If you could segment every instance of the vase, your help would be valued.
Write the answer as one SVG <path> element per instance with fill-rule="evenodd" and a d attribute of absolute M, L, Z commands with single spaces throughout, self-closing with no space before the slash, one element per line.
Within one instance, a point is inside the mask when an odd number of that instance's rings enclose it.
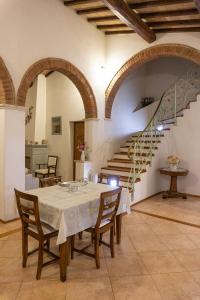
<path fill-rule="evenodd" d="M 83 162 L 85 161 L 85 151 L 83 150 L 82 149 L 81 156 L 80 160 Z"/>
<path fill-rule="evenodd" d="M 178 167 L 178 164 L 171 164 L 169 165 L 170 167 L 171 172 L 172 171 L 176 171 Z"/>

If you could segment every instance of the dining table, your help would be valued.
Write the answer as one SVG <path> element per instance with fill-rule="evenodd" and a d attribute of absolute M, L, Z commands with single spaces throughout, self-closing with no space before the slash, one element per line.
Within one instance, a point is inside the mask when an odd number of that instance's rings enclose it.
<path fill-rule="evenodd" d="M 58 231 L 58 235 L 56 243 L 59 247 L 60 251 L 60 281 L 66 281 L 67 271 L 67 263 L 71 239 L 72 236 L 89 228 L 95 226 L 99 210 L 100 198 L 101 193 L 114 190 L 117 187 L 100 183 L 89 182 L 75 191 L 70 190 L 69 188 L 58 185 L 30 190 L 29 193 L 38 197 L 40 216 L 41 221 L 46 223 Z M 121 229 L 122 215 L 130 212 L 130 207 L 131 199 L 130 194 L 127 188 L 122 188 L 121 196 L 116 218 L 116 235 L 117 243 L 119 244 L 121 240 Z"/>

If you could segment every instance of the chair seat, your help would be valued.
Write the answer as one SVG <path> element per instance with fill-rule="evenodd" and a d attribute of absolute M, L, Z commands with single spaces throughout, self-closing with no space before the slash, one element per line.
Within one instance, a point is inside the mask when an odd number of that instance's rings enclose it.
<path fill-rule="evenodd" d="M 35 174 L 36 173 L 44 175 L 47 175 L 48 173 L 48 169 L 39 169 L 35 170 Z M 55 169 L 49 169 L 49 173 L 52 174 L 56 173 L 55 172 Z"/>
<path fill-rule="evenodd" d="M 43 232 L 46 236 L 46 234 L 55 233 L 53 232 L 57 233 L 59 231 L 54 229 L 54 228 L 47 224 L 43 222 L 41 222 Z M 30 224 L 28 228 L 30 229 L 28 230 L 30 230 L 38 234 L 39 234 L 36 227 L 34 225 Z"/>
<path fill-rule="evenodd" d="M 104 227 L 105 226 L 110 223 L 110 220 L 105 220 L 102 222 L 101 223 L 99 227 L 100 228 Z M 91 232 L 92 231 L 96 228 L 94 226 L 85 230 L 86 231 Z"/>

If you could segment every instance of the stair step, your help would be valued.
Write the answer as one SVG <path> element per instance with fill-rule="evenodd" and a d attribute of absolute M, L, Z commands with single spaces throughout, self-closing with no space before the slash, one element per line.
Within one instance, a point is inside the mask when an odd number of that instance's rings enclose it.
<path fill-rule="evenodd" d="M 104 167 L 101 169 L 101 173 L 115 175 L 122 176 L 126 176 L 128 177 L 131 170 L 131 168 L 114 167 Z M 141 173 L 147 172 L 145 171 L 147 170 L 142 170 L 142 171 Z M 135 168 L 136 172 L 138 171 L 137 167 L 136 170 Z"/>
<path fill-rule="evenodd" d="M 119 176 L 119 185 L 123 187 L 128 187 L 128 182 L 129 176 Z M 107 183 L 107 181 L 106 181 L 108 176 L 112 176 L 114 174 L 109 174 L 101 173 L 102 175 L 102 183 Z M 137 183 L 138 182 L 142 180 L 138 178 L 137 178 L 135 182 Z"/>
<path fill-rule="evenodd" d="M 118 158 L 119 156 L 123 158 L 123 157 L 127 159 L 129 159 L 127 152 L 116 152 L 114 155 L 115 158 Z M 148 152 L 148 154 L 144 152 L 142 153 L 135 153 L 135 156 L 141 157 L 139 156 L 145 156 L 149 157 L 150 156 Z M 153 156 L 156 154 L 152 153 L 152 157 Z"/>
<path fill-rule="evenodd" d="M 136 165 L 141 163 L 142 160 L 137 160 L 134 162 L 132 160 L 128 159 L 111 159 L 113 160 L 108 160 L 108 166 L 119 167 L 132 167 L 133 165 L 133 163 L 136 163 Z M 150 161 L 148 161 L 147 160 L 146 165 L 150 164 Z"/>
<path fill-rule="evenodd" d="M 129 146 L 132 145 L 133 142 L 136 142 L 142 144 L 150 144 L 150 143 L 154 144 L 161 143 L 161 141 L 159 140 L 152 140 L 154 141 L 149 140 L 145 140 L 141 139 L 142 140 L 138 139 L 140 140 L 134 140 L 136 141 L 132 140 L 134 141 L 128 140 L 125 144 L 125 146 Z"/>
<path fill-rule="evenodd" d="M 148 146 L 143 146 L 139 148 L 141 149 L 139 150 L 141 150 L 145 153 L 147 151 L 152 148 L 152 150 L 156 150 L 159 148 L 155 146 L 152 147 Z M 127 153 L 129 149 L 129 146 L 122 146 L 124 147 L 120 147 L 120 152 L 126 152 Z M 132 148 L 131 153 L 133 150 Z"/>
<path fill-rule="evenodd" d="M 150 135 L 151 134 L 146 134 L 142 136 L 145 138 L 150 138 L 154 137 L 156 139 L 160 137 L 164 137 L 164 134 L 160 134 L 154 135 L 156 134 Z M 138 136 L 132 136 L 132 140 L 133 138 L 134 140 L 138 138 Z"/>

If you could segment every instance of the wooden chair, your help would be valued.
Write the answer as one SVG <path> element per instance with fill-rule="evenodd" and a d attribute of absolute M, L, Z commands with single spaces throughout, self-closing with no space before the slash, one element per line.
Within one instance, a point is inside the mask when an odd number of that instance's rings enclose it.
<path fill-rule="evenodd" d="M 40 181 L 40 187 L 48 187 L 56 185 L 60 182 L 61 182 L 62 178 L 61 176 L 57 176 L 55 177 L 41 178 Z"/>
<path fill-rule="evenodd" d="M 38 164 L 39 167 L 40 168 L 35 170 L 35 177 L 39 176 L 38 175 L 44 178 L 45 176 L 50 177 L 50 175 L 52 175 L 56 176 L 57 165 L 58 157 L 58 156 L 49 155 L 48 157 L 48 161 L 47 164 Z M 46 168 L 41 168 L 41 166 L 43 166 Z"/>
<path fill-rule="evenodd" d="M 114 227 L 116 214 L 118 209 L 120 200 L 121 192 L 121 187 L 119 187 L 115 189 L 115 190 L 107 192 L 101 193 L 99 211 L 97 221 L 95 226 L 87 229 L 86 231 L 91 232 L 94 242 L 94 254 L 87 252 L 86 250 L 89 246 L 82 248 L 84 249 L 79 249 L 75 248 L 74 244 L 75 240 L 75 236 L 73 237 L 72 242 L 72 258 L 74 257 L 73 253 L 74 251 L 80 253 L 84 254 L 91 257 L 95 258 L 97 268 L 101 268 L 100 267 L 99 248 L 100 244 L 103 244 L 110 248 L 111 256 L 114 257 Z M 104 233 L 108 231 L 110 231 L 110 242 L 109 244 L 105 242 L 102 240 L 103 234 Z"/>
<path fill-rule="evenodd" d="M 116 182 L 116 186 L 119 186 L 120 176 L 116 175 L 108 175 L 106 178 L 106 182 L 107 180 L 106 184 L 111 185 L 114 183 L 112 182 Z M 103 175 L 101 172 L 98 177 L 98 183 L 103 183 Z"/>
<path fill-rule="evenodd" d="M 21 192 L 15 189 L 16 201 L 18 210 L 22 224 L 22 265 L 24 269 L 26 266 L 28 256 L 32 254 L 38 250 L 38 261 L 36 279 L 39 280 L 41 276 L 42 267 L 54 262 L 60 258 L 50 251 L 50 239 L 58 235 L 58 231 L 53 229 L 52 227 L 45 223 L 40 221 L 40 217 L 38 203 L 38 197 L 36 196 Z M 28 253 L 28 236 L 35 238 L 39 243 L 39 247 Z M 43 253 L 44 251 L 51 255 L 53 259 L 47 262 L 43 263 Z"/>

